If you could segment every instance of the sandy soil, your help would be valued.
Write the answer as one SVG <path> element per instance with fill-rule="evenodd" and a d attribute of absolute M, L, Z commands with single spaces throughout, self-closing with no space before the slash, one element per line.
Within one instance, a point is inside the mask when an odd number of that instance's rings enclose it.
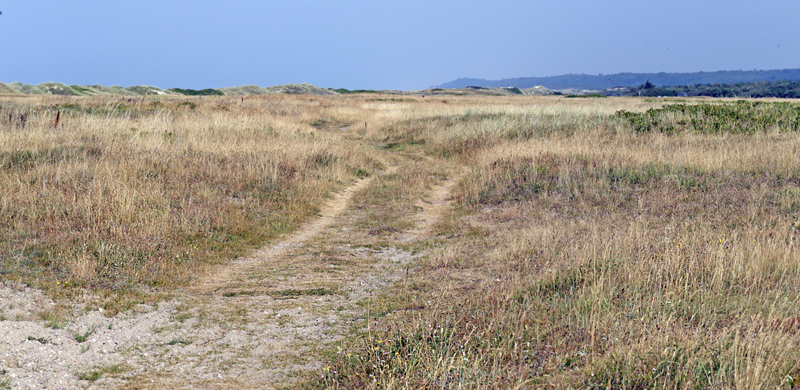
<path fill-rule="evenodd" d="M 41 314 L 58 305 L 34 289 L 12 284 L 0 285 L 0 386 L 16 389 L 130 388 L 267 388 L 287 385 L 301 373 L 320 369 L 319 352 L 326 345 L 350 334 L 354 327 L 364 327 L 366 311 L 359 304 L 383 287 L 403 277 L 406 264 L 413 260 L 413 256 L 399 248 L 356 245 L 347 239 L 347 235 L 363 215 L 348 206 L 353 195 L 369 186 L 374 179 L 362 179 L 338 194 L 323 206 L 320 216 L 288 237 L 231 264 L 170 299 L 151 306 L 143 305 L 109 318 L 99 310 L 89 310 L 93 297 L 81 298 L 60 322 Z M 456 179 L 452 178 L 431 189 L 427 197 L 417 203 L 420 210 L 415 228 L 397 235 L 398 244 L 423 237 L 447 207 L 449 194 Z"/>

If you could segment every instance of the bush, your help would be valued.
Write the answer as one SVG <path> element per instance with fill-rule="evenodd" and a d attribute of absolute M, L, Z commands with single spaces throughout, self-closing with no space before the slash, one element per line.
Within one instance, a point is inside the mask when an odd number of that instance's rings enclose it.
<path fill-rule="evenodd" d="M 772 128 L 788 131 L 800 131 L 800 105 L 781 102 L 775 103 L 744 101 L 738 101 L 732 104 L 700 104 L 696 105 L 680 104 L 669 105 L 656 109 L 650 109 L 643 113 L 636 113 L 623 110 L 614 114 L 631 124 L 636 132 L 652 132 L 673 133 L 687 131 L 703 133 L 743 133 L 750 134 L 765 131 Z"/>
<path fill-rule="evenodd" d="M 190 89 L 172 88 L 167 91 L 179 94 L 190 96 L 221 96 L 225 95 L 223 92 L 217 89 L 213 89 L 209 88 L 200 90 Z"/>

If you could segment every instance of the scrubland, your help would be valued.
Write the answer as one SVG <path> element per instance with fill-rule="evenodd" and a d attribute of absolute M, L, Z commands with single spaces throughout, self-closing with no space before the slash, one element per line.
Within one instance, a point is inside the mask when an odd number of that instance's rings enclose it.
<path fill-rule="evenodd" d="M 530 104 L 466 107 L 460 113 L 413 119 L 391 125 L 385 135 L 395 148 L 404 147 L 469 169 L 453 190 L 453 208 L 428 237 L 408 247 L 426 252 L 408 278 L 373 304 L 381 308 L 374 328 L 334 356 L 323 382 L 331 387 L 424 388 L 748 388 L 797 387 L 800 322 L 798 318 L 798 212 L 800 208 L 800 169 L 799 106 L 783 103 L 777 107 L 786 110 L 778 124 L 730 131 L 758 121 L 769 121 L 772 105 L 728 102 L 699 103 L 701 107 L 732 107 L 741 117 L 720 118 L 711 114 L 678 116 L 670 109 L 649 111 L 661 126 L 641 130 L 625 120 L 618 110 L 640 113 L 668 102 L 605 99 L 578 103 L 548 100 Z M 719 121 L 728 125 L 699 131 L 690 124 Z"/>
<path fill-rule="evenodd" d="M 5 272 L 46 285 L 65 283 L 110 289 L 129 288 L 142 285 L 174 287 L 184 283 L 207 265 L 244 252 L 296 226 L 315 212 L 315 206 L 330 192 L 378 167 L 376 159 L 340 134 L 332 135 L 311 126 L 317 118 L 311 116 L 326 103 L 315 99 L 277 99 L 262 100 L 196 100 L 32 99 L 4 103 L 0 159 L 3 196 L 0 210 L 4 251 L 11 255 L 3 264 Z"/>
<path fill-rule="evenodd" d="M 678 103 L 689 109 L 661 108 L 676 102 L 627 98 L 569 99 L 554 97 L 406 97 L 399 99 L 370 94 L 329 97 L 297 96 L 129 99 L 45 97 L 0 99 L 0 267 L 4 279 L 24 282 L 62 301 L 86 290 L 122 298 L 109 301 L 107 313 L 123 312 L 134 303 L 186 288 L 204 276 L 224 269 L 231 259 L 277 240 L 314 218 L 325 199 L 360 178 L 381 176 L 354 196 L 352 208 L 363 215 L 352 228 L 338 230 L 337 242 L 414 254 L 403 274 L 379 292 L 354 303 L 363 318 L 339 344 L 322 346 L 322 367 L 296 386 L 338 388 L 790 388 L 800 386 L 800 258 L 798 251 L 800 193 L 800 105 L 790 103 L 691 100 Z M 432 192 L 448 190 L 449 203 L 440 211 L 423 215 Z"/>

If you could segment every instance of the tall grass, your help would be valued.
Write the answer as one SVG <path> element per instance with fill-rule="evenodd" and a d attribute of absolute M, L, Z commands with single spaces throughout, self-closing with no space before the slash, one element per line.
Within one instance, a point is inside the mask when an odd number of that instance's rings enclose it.
<path fill-rule="evenodd" d="M 387 142 L 413 144 L 448 163 L 471 164 L 472 170 L 455 189 L 456 206 L 428 240 L 418 243 L 429 250 L 409 279 L 395 286 L 381 302 L 390 309 L 364 334 L 345 343 L 316 384 L 325 388 L 792 388 L 798 386 L 800 343 L 799 260 L 800 138 L 792 127 L 774 127 L 767 130 L 704 133 L 643 131 L 619 120 L 605 100 L 584 105 L 486 107 L 398 122 L 388 130 Z M 642 112 L 651 107 L 622 107 L 632 101 L 610 100 L 620 109 Z"/>
<path fill-rule="evenodd" d="M 208 266 L 233 257 L 290 230 L 313 214 L 325 196 L 358 176 L 374 172 L 380 165 L 355 141 L 346 139 L 344 133 L 319 131 L 309 126 L 308 116 L 325 116 L 326 109 L 305 98 L 250 99 L 246 102 L 217 99 L 169 100 L 97 98 L 4 101 L 0 126 L 0 245 L 2 252 L 2 272 L 46 287 L 61 282 L 110 289 L 146 285 L 175 287 L 186 283 Z M 59 118 L 59 127 L 53 128 L 54 119 Z"/>
<path fill-rule="evenodd" d="M 403 278 L 372 304 L 382 310 L 370 316 L 368 330 L 344 341 L 311 386 L 338 388 L 790 388 L 800 386 L 800 309 L 799 294 L 800 136 L 793 123 L 796 105 L 772 106 L 724 103 L 737 108 L 736 116 L 723 109 L 662 110 L 663 102 L 628 99 L 563 99 L 556 97 L 442 97 L 388 101 L 354 95 L 324 97 L 272 95 L 246 98 L 201 98 L 17 97 L 0 103 L 0 270 L 5 278 L 17 278 L 53 291 L 61 282 L 98 289 L 135 289 L 139 286 L 179 287 L 230 258 L 261 245 L 310 218 L 328 194 L 397 160 L 405 164 L 353 199 L 367 214 L 388 217 L 358 225 L 351 237 L 367 244 L 394 245 L 423 254 Z M 464 167 L 470 168 L 453 190 L 453 206 L 425 238 L 393 243 L 394 234 L 414 227 L 415 202 L 425 187 Z M 693 126 L 692 120 L 719 121 L 718 132 L 689 127 L 664 132 L 668 126 Z M 640 113 L 622 116 L 652 115 L 652 127 L 645 129 L 615 113 Z M 741 129 L 766 117 L 778 119 L 762 127 Z"/>

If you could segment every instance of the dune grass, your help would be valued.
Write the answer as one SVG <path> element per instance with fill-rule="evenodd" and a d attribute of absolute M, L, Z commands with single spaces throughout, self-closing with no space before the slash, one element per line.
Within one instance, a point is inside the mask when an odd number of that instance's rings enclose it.
<path fill-rule="evenodd" d="M 3 102 L 0 126 L 0 242 L 3 274 L 44 287 L 66 284 L 113 290 L 147 285 L 173 288 L 186 283 L 207 266 L 238 255 L 296 227 L 313 214 L 323 198 L 360 175 L 367 175 L 380 167 L 367 150 L 340 133 L 326 133 L 309 126 L 309 115 L 320 116 L 319 108 L 306 99 L 252 99 L 245 102 L 218 100 L 130 100 L 98 98 L 49 99 Z"/>
<path fill-rule="evenodd" d="M 428 250 L 408 279 L 398 284 L 374 305 L 385 308 L 366 333 L 349 340 L 329 357 L 329 363 L 313 385 L 328 388 L 793 388 L 799 384 L 800 305 L 798 301 L 800 181 L 799 137 L 792 127 L 772 127 L 765 131 L 738 131 L 713 133 L 642 131 L 614 115 L 619 108 L 639 113 L 655 107 L 636 106 L 628 99 L 584 104 L 469 108 L 453 114 L 417 118 L 389 127 L 387 142 L 426 148 L 426 153 L 453 164 L 469 164 L 473 169 L 455 189 L 455 208 L 436 227 L 435 234 L 416 244 Z"/>
<path fill-rule="evenodd" d="M 271 95 L 241 99 L 237 97 L 135 98 L 34 96 L 9 97 L 0 104 L 0 267 L 3 277 L 42 287 L 52 295 L 86 288 L 108 292 L 179 288 L 230 259 L 285 233 L 312 217 L 327 196 L 359 177 L 385 170 L 381 183 L 354 196 L 354 206 L 387 218 L 366 223 L 361 232 L 373 244 L 420 254 L 405 277 L 370 302 L 369 323 L 330 351 L 323 369 L 305 385 L 314 388 L 793 388 L 800 385 L 800 283 L 800 233 L 800 137 L 794 125 L 797 104 L 775 106 L 712 102 L 741 110 L 701 108 L 663 109 L 665 102 L 623 98 L 565 99 L 558 97 L 430 97 L 397 101 L 357 95 L 326 97 Z M 394 243 L 393 236 L 413 227 L 414 198 L 449 172 L 466 171 L 452 192 L 453 205 L 425 238 Z M 402 160 L 408 169 L 387 174 L 387 163 Z M 697 131 L 699 121 L 718 121 L 714 131 Z M 757 129 L 736 127 L 760 122 L 762 112 L 773 118 Z M 286 290 L 287 295 L 330 293 L 326 290 Z M 651 128 L 636 127 L 646 117 Z M 742 120 L 735 112 L 754 114 Z"/>

